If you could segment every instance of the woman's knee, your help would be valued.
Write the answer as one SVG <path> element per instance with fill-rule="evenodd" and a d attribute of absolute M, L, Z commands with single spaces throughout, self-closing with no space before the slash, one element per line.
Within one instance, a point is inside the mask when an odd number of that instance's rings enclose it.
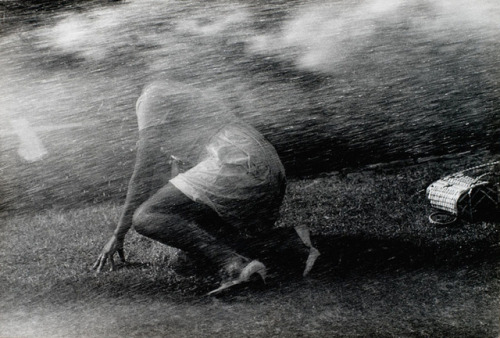
<path fill-rule="evenodd" d="M 132 221 L 133 226 L 136 232 L 147 237 L 153 237 L 159 233 L 164 231 L 169 228 L 175 223 L 182 223 L 187 215 L 181 215 L 176 212 L 175 208 L 163 205 L 161 209 L 152 200 L 148 200 L 141 205 L 134 213 Z"/>
<path fill-rule="evenodd" d="M 153 212 L 150 206 L 146 203 L 144 203 L 135 211 L 133 216 L 132 223 L 135 231 L 144 236 L 149 236 L 153 231 L 154 224 L 153 219 Z"/>

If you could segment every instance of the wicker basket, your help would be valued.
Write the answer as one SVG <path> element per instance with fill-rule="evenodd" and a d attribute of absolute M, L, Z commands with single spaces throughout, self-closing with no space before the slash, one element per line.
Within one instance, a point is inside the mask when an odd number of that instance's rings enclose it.
<path fill-rule="evenodd" d="M 449 213 L 458 217 L 465 218 L 471 221 L 486 213 L 491 213 L 497 210 L 499 204 L 497 187 L 493 183 L 483 179 L 484 175 L 477 178 L 466 176 L 462 172 L 445 177 L 431 184 L 427 189 L 426 194 L 432 207 Z"/>

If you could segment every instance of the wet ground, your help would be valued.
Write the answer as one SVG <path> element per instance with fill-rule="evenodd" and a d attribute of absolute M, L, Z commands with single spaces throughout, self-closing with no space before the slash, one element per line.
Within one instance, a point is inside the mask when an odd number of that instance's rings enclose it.
<path fill-rule="evenodd" d="M 440 337 L 444 336 L 497 337 L 499 332 L 499 269 L 498 222 L 458 223 L 451 227 L 436 227 L 426 221 L 430 207 L 421 194 L 414 195 L 412 183 L 456 167 L 460 162 L 444 163 L 398 169 L 397 174 L 389 172 L 367 172 L 290 182 L 278 230 L 281 234 L 289 227 L 305 223 L 313 229 L 313 239 L 322 254 L 307 279 L 301 277 L 305 256 L 287 250 L 286 241 L 278 241 L 256 256 L 266 262 L 270 271 L 266 284 L 232 290 L 216 297 L 205 297 L 206 293 L 219 285 L 217 274 L 209 274 L 177 251 L 147 240 L 133 232 L 127 237 L 125 249 L 129 265 L 97 275 L 90 268 L 118 218 L 121 208 L 115 204 L 98 204 L 81 209 L 62 210 L 50 209 L 36 214 L 2 217 L 0 244 L 0 262 L 2 266 L 0 300 L 0 331 L 2 335 L 45 336 L 142 336 L 160 335 L 183 336 L 317 336 Z M 278 251 L 285 253 L 278 259 Z"/>
<path fill-rule="evenodd" d="M 1 335 L 62 336 L 220 335 L 225 336 L 450 336 L 497 337 L 499 331 L 498 222 L 492 220 L 438 228 L 426 222 L 430 209 L 423 192 L 428 185 L 444 175 L 495 159 L 490 153 L 479 151 L 496 145 L 499 105 L 498 66 L 500 8 L 494 0 L 475 3 L 443 1 L 416 1 L 401 5 L 394 1 L 332 2 L 324 5 L 300 2 L 219 4 L 203 5 L 186 2 L 158 2 L 146 1 L 112 2 L 93 8 L 66 6 L 15 8 L 16 1 L 2 2 L 0 55 L 0 171 L 2 315 Z M 279 226 L 310 225 L 324 254 L 308 280 L 276 272 L 265 289 L 244 290 L 215 299 L 202 297 L 211 284 L 199 276 L 183 275 L 166 252 L 134 236 L 128 249 L 135 266 L 98 277 L 87 271 L 102 245 L 104 228 L 114 226 L 132 166 L 136 141 L 135 102 L 145 82 L 165 76 L 213 87 L 234 110 L 259 127 L 280 151 L 292 179 Z M 365 165 L 398 159 L 403 161 L 383 169 Z M 457 152 L 445 162 L 429 161 L 430 156 Z"/>

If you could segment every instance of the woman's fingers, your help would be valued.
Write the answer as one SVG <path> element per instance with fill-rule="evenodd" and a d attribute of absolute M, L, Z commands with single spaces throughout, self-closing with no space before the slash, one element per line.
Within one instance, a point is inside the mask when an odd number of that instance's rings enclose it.
<path fill-rule="evenodd" d="M 115 269 L 115 265 L 113 257 L 113 255 L 112 253 L 109 257 L 110 267 L 110 271 L 114 271 Z"/>
<path fill-rule="evenodd" d="M 101 266 L 102 257 L 103 259 L 103 254 L 102 255 L 101 253 L 95 262 L 92 268 L 94 270 L 99 269 L 100 264 Z"/>
<path fill-rule="evenodd" d="M 105 264 L 107 259 L 106 255 L 102 255 L 100 259 L 100 261 L 99 265 L 97 269 L 97 272 L 101 272 L 103 267 L 104 267 Z"/>
<path fill-rule="evenodd" d="M 110 271 L 115 271 L 116 267 L 116 265 L 113 258 L 114 254 L 106 254 L 102 253 L 98 258 L 91 269 L 96 270 L 98 273 L 102 271 L 106 264 L 109 258 L 110 267 Z M 119 249 L 121 250 L 117 250 L 120 258 L 123 263 L 126 263 L 124 254 L 123 249 Z"/>
<path fill-rule="evenodd" d="M 98 257 L 98 258 L 93 265 L 92 268 L 94 271 L 96 269 L 99 263 L 100 257 Z"/>
<path fill-rule="evenodd" d="M 98 258 L 96 262 L 93 267 L 93 269 L 97 270 L 98 273 L 102 271 L 102 269 L 104 266 L 107 260 L 107 255 L 105 254 L 101 254 Z"/>
<path fill-rule="evenodd" d="M 123 248 L 121 248 L 117 250 L 119 256 L 122 262 L 125 263 L 126 261 L 125 262 L 125 257 Z"/>

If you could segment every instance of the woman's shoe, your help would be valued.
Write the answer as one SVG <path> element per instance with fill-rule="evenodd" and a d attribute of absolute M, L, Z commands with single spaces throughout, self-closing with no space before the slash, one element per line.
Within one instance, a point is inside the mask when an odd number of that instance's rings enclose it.
<path fill-rule="evenodd" d="M 245 283 L 250 282 L 253 276 L 258 276 L 265 283 L 266 272 L 266 268 L 264 264 L 257 260 L 253 260 L 243 267 L 239 275 L 236 279 L 226 282 L 221 284 L 221 286 L 214 290 L 210 291 L 207 295 L 214 295 L 232 287 L 238 285 Z"/>

